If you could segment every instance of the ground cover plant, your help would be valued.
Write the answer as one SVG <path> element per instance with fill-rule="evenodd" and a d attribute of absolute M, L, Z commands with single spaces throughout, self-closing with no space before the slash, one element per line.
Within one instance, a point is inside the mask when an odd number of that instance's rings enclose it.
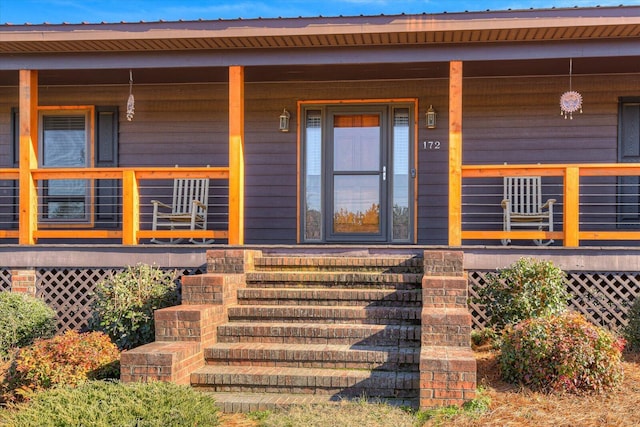
<path fill-rule="evenodd" d="M 29 403 L 17 405 L 0 411 L 0 425 L 10 427 L 76 427 L 80 426 L 103 427 L 123 426 L 140 427 L 211 427 L 220 425 L 216 408 L 213 399 L 186 386 L 181 386 L 170 383 L 140 383 L 124 384 L 106 381 L 89 381 L 75 388 L 65 386 L 45 391 L 35 396 Z"/>
<path fill-rule="evenodd" d="M 155 337 L 154 317 L 153 312 L 158 309 L 178 304 L 178 296 L 175 281 L 176 273 L 164 271 L 159 268 L 144 264 L 139 264 L 134 267 L 130 266 L 124 271 L 113 275 L 97 284 L 93 306 L 93 316 L 90 322 L 91 329 L 107 333 L 120 349 L 129 349 L 152 342 Z"/>
<path fill-rule="evenodd" d="M 39 299 L 25 294 L 6 292 L 0 292 L 0 362 L 7 359 L 13 349 L 29 345 L 39 338 L 47 338 L 53 336 L 56 331 L 56 312 Z"/>

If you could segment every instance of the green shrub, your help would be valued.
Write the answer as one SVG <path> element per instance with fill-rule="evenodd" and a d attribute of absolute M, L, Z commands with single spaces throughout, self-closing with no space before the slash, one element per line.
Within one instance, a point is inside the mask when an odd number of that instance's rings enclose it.
<path fill-rule="evenodd" d="M 505 329 L 499 360 L 502 376 L 507 381 L 524 385 L 534 390 L 546 392 L 557 391 L 578 392 L 589 391 L 602 392 L 619 385 L 623 376 L 621 361 L 621 353 L 624 347 L 624 339 L 616 339 L 609 332 L 590 323 L 581 315 L 572 312 L 566 312 L 559 315 L 529 319 Z"/>
<path fill-rule="evenodd" d="M 38 340 L 31 346 L 23 348 L 18 352 L 9 369 L 4 380 L 2 387 L 5 400 L 26 400 L 32 396 L 33 392 L 50 388 L 57 385 L 66 385 L 75 386 L 89 379 L 114 378 L 119 376 L 119 351 L 107 336 L 100 332 L 79 333 L 70 329 L 63 334 L 49 339 Z"/>
<path fill-rule="evenodd" d="M 628 323 L 623 330 L 623 335 L 627 341 L 627 348 L 632 351 L 640 351 L 640 297 L 635 299 L 627 314 Z"/>
<path fill-rule="evenodd" d="M 510 266 L 488 275 L 486 286 L 478 292 L 479 296 L 476 301 L 486 306 L 486 313 L 489 317 L 489 324 L 499 330 L 510 324 L 515 324 L 526 319 L 557 314 L 565 310 L 570 296 L 564 283 L 565 273 L 549 261 L 540 261 L 530 258 L 522 258 Z"/>
<path fill-rule="evenodd" d="M 176 272 L 166 272 L 149 265 L 139 264 L 100 282 L 96 288 L 93 306 L 93 316 L 90 322 L 90 327 L 94 330 L 102 331 L 109 335 L 120 349 L 129 349 L 152 342 L 155 338 L 154 319 L 153 314 L 154 310 L 178 304 L 178 298 L 175 281 Z"/>
<path fill-rule="evenodd" d="M 473 347 L 481 347 L 488 346 L 495 347 L 499 341 L 499 337 L 495 330 L 491 328 L 483 328 L 478 330 L 476 329 L 472 329 L 471 334 L 471 342 Z"/>
<path fill-rule="evenodd" d="M 143 383 L 123 384 L 105 381 L 90 381 L 76 388 L 62 387 L 49 390 L 38 394 L 27 404 L 20 404 L 5 410 L 0 410 L 0 425 L 28 427 L 79 426 L 106 427 L 121 426 L 155 427 L 160 426 L 166 427 L 219 426 L 218 413 L 213 399 L 186 386 L 180 386 L 170 383 Z"/>
<path fill-rule="evenodd" d="M 5 292 L 0 292 L 0 361 L 7 359 L 11 350 L 18 347 L 23 347 L 32 344 L 37 338 L 47 338 L 53 336 L 56 331 L 56 312 L 41 300 L 24 294 Z"/>

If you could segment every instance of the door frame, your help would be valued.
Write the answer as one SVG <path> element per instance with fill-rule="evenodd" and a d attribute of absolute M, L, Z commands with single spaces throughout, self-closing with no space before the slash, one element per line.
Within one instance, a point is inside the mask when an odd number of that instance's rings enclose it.
<path fill-rule="evenodd" d="M 298 154 L 297 175 L 297 243 L 366 243 L 399 244 L 416 244 L 418 221 L 417 209 L 418 175 L 418 98 L 390 98 L 388 99 L 329 100 L 310 100 L 298 101 L 297 108 L 297 150 Z M 358 111 L 359 106 L 364 113 L 368 109 L 386 109 L 386 123 L 380 125 L 386 129 L 385 137 L 389 142 L 385 144 L 389 153 L 386 154 L 391 162 L 393 117 L 393 111 L 397 108 L 407 108 L 409 112 L 409 141 L 410 145 L 409 160 L 410 170 L 408 203 L 410 211 L 410 225 L 407 239 L 393 240 L 393 207 L 391 179 L 387 179 L 388 192 L 385 199 L 380 200 L 388 211 L 386 224 L 382 228 L 386 230 L 382 239 L 361 238 L 354 234 L 352 239 L 327 239 L 328 233 L 326 229 L 327 195 L 328 190 L 326 185 L 327 173 L 325 147 L 327 139 L 327 109 L 333 110 L 339 107 L 345 107 L 345 110 Z M 305 149 L 306 113 L 310 110 L 321 110 L 322 148 L 322 170 L 321 211 L 322 218 L 319 238 L 305 239 L 306 214 L 305 207 L 306 194 L 305 171 Z M 387 165 L 387 176 L 393 176 L 392 172 Z"/>

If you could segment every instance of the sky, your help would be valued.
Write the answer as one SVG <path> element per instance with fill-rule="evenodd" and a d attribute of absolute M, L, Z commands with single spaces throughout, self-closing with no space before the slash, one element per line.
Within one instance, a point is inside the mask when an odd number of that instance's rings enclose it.
<path fill-rule="evenodd" d="M 0 24 L 40 24 L 81 23 L 158 21 L 234 19 L 240 18 L 247 19 L 256 18 L 338 16 L 411 14 L 494 10 L 552 8 L 631 5 L 640 5 L 640 0 L 432 0 L 329 0 L 303 1 L 293 0 L 288 1 L 264 0 L 0 0 Z"/>

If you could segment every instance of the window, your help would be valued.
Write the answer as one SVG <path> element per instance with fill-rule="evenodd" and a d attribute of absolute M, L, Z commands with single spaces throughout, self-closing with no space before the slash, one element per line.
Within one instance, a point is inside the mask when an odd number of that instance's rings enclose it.
<path fill-rule="evenodd" d="M 71 111 L 51 112 L 47 111 L 40 114 L 41 126 L 39 166 L 43 168 L 86 168 L 92 165 L 89 111 Z M 91 219 L 91 184 L 90 180 L 73 179 L 43 181 L 40 185 L 41 202 L 40 221 L 52 223 L 59 222 L 70 223 L 88 223 Z"/>

